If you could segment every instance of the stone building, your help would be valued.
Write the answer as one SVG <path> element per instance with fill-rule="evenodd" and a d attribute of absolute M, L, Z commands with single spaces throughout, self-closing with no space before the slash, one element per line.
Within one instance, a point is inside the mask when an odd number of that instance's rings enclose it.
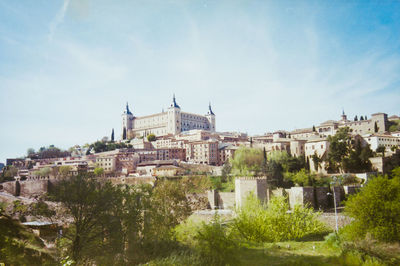
<path fill-rule="evenodd" d="M 218 141 L 214 140 L 208 140 L 206 141 L 200 141 L 187 143 L 185 146 L 186 152 L 186 161 L 193 163 L 202 164 L 217 165 L 219 160 L 218 157 L 219 157 L 218 148 Z"/>
<path fill-rule="evenodd" d="M 172 103 L 166 112 L 163 112 L 140 117 L 135 117 L 129 109 L 128 103 L 126 109 L 122 115 L 122 125 L 123 139 L 143 136 L 144 137 L 150 134 L 153 134 L 157 136 L 164 136 L 169 134 L 176 135 L 182 132 L 197 129 L 213 132 L 216 130 L 216 118 L 214 112 L 212 111 L 211 104 L 209 104 L 207 115 L 202 115 L 184 112 L 182 112 L 180 106 L 178 105 L 174 95 Z"/>
<path fill-rule="evenodd" d="M 312 172 L 316 172 L 324 174 L 327 174 L 327 171 L 325 169 L 325 161 L 322 159 L 325 159 L 329 150 L 329 143 L 330 142 L 325 139 L 319 139 L 315 140 L 312 140 L 305 143 L 305 154 L 306 158 L 308 158 L 310 165 L 310 171 Z M 319 158 L 323 160 L 318 166 L 314 164 L 313 158 L 312 157 L 315 153 Z"/>

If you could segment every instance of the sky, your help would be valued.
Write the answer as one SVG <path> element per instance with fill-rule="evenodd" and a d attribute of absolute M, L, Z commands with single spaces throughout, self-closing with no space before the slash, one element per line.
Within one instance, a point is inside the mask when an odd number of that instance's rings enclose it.
<path fill-rule="evenodd" d="M 343 108 L 349 118 L 380 112 L 399 115 L 400 85 L 400 0 L 384 1 L 306 1 L 198 0 L 131 0 L 127 1 L 79 0 L 27 1 L 0 0 L 0 163 L 9 158 L 24 156 L 28 148 L 38 149 L 43 146 L 53 145 L 66 149 L 76 144 L 90 143 L 109 135 L 114 127 L 116 137 L 121 135 L 121 116 L 127 101 L 135 117 L 160 112 L 171 104 L 173 92 L 182 111 L 205 114 L 210 101 L 216 115 L 217 131 L 240 131 L 253 135 L 282 129 L 287 130 L 310 127 L 330 119 L 339 119 Z"/>

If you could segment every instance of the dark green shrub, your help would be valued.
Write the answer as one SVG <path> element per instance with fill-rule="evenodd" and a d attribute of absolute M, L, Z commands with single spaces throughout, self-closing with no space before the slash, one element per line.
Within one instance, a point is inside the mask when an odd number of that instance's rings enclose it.
<path fill-rule="evenodd" d="M 363 239 L 367 234 L 371 234 L 372 238 L 383 241 L 400 241 L 400 177 L 396 176 L 392 179 L 388 179 L 387 177 L 379 176 L 368 182 L 368 184 L 357 194 L 351 196 L 345 205 L 345 210 L 350 217 L 355 218 L 352 223 L 342 230 L 342 234 L 348 239 L 354 240 L 357 239 Z"/>

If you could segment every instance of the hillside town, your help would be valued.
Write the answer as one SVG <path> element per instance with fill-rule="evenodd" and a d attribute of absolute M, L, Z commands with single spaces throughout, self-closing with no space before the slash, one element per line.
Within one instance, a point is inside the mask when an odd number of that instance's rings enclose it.
<path fill-rule="evenodd" d="M 250 136 L 245 133 L 235 132 L 217 132 L 216 127 L 216 116 L 212 110 L 210 104 L 206 116 L 182 112 L 174 96 L 171 105 L 166 112 L 140 117 L 135 117 L 130 110 L 128 104 L 122 115 L 122 137 L 118 140 L 114 139 L 114 129 L 110 138 L 106 137 L 92 145 L 81 146 L 77 145 L 64 152 L 55 153 L 48 156 L 40 156 L 33 151 L 24 158 L 9 158 L 1 171 L 5 172 L 8 168 L 13 167 L 15 172 L 15 179 L 28 180 L 37 178 L 44 173 L 48 176 L 55 174 L 52 169 L 62 166 L 69 166 L 69 172 L 76 174 L 80 171 L 93 172 L 96 168 L 101 169 L 106 176 L 115 178 L 169 176 L 183 175 L 191 168 L 197 165 L 207 165 L 213 174 L 219 174 L 223 165 L 235 156 L 235 151 L 240 147 L 250 147 L 264 150 L 267 154 L 276 151 L 283 151 L 293 157 L 303 156 L 309 165 L 310 171 L 321 174 L 328 174 L 326 167 L 326 161 L 330 148 L 329 136 L 334 136 L 340 128 L 348 128 L 352 138 L 360 141 L 362 146 L 369 146 L 376 156 L 369 158 L 373 172 L 387 173 L 387 158 L 399 152 L 400 146 L 400 133 L 398 125 L 400 117 L 383 113 L 375 113 L 368 116 L 356 116 L 350 120 L 343 110 L 340 120 L 329 120 L 308 128 L 289 131 L 284 130 L 255 136 Z M 315 154 L 321 162 L 315 166 Z"/>

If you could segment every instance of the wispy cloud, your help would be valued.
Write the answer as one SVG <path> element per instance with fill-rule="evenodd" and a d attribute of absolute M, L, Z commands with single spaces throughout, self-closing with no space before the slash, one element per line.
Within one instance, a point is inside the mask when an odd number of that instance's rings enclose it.
<path fill-rule="evenodd" d="M 63 5 L 54 18 L 51 22 L 49 28 L 48 40 L 51 41 L 53 40 L 54 35 L 57 28 L 63 21 L 69 5 L 70 1 L 71 0 L 64 0 L 64 1 Z"/>

